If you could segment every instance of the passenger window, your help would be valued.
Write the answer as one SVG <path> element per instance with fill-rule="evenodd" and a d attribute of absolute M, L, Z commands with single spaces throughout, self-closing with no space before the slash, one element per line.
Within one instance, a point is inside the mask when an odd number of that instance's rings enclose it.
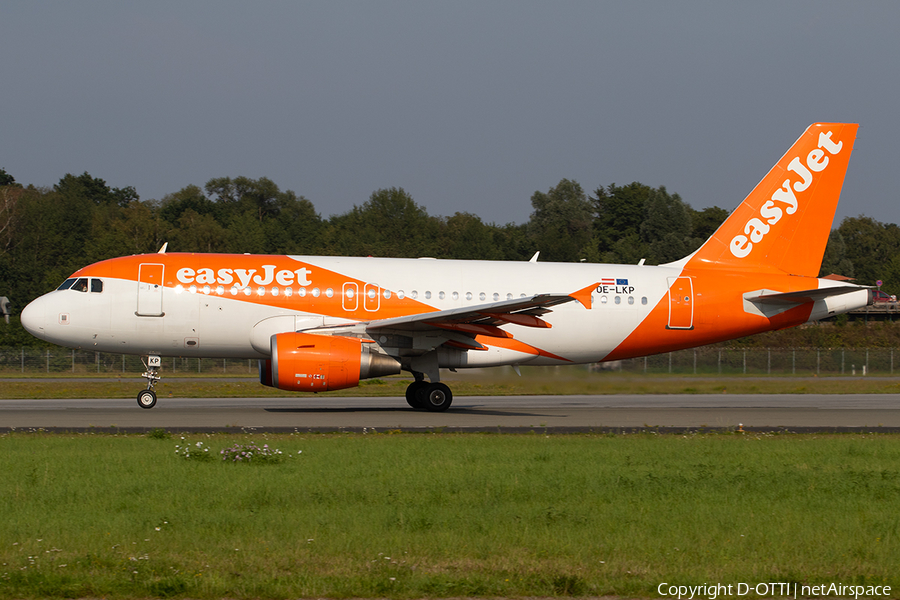
<path fill-rule="evenodd" d="M 73 285 L 76 280 L 73 278 L 69 278 L 71 279 L 67 279 L 56 289 L 59 290 L 64 290 L 68 289 Z"/>
<path fill-rule="evenodd" d="M 90 282 L 91 289 L 89 290 L 93 293 L 102 293 L 103 289 L 103 281 L 99 279 L 91 279 Z"/>
<path fill-rule="evenodd" d="M 87 278 L 79 278 L 74 284 L 71 289 L 81 292 L 87 292 L 88 288 L 88 282 Z"/>

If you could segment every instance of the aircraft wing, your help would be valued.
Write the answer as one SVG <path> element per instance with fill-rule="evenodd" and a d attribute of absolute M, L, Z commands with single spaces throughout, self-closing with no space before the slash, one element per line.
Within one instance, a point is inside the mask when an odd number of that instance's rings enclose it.
<path fill-rule="evenodd" d="M 409 339 L 402 352 L 406 355 L 421 354 L 442 345 L 469 350 L 487 350 L 485 346 L 476 340 L 477 336 L 512 339 L 514 335 L 499 326 L 513 324 L 527 327 L 550 328 L 550 324 L 539 317 L 550 312 L 552 307 L 573 301 L 589 302 L 589 290 L 594 287 L 588 285 L 586 298 L 584 290 L 570 294 L 542 294 L 521 298 L 484 304 L 350 324 L 321 327 L 306 331 L 310 333 L 320 332 L 335 335 L 353 335 L 379 339 L 386 335 L 390 340 L 399 336 Z"/>
<path fill-rule="evenodd" d="M 551 324 L 543 320 L 541 316 L 550 312 L 553 307 L 576 300 L 588 309 L 591 304 L 591 292 L 597 287 L 595 283 L 569 294 L 540 294 L 522 298 L 404 316 L 307 330 L 311 333 L 328 332 L 333 335 L 354 335 L 379 340 L 386 339 L 388 347 L 394 347 L 401 356 L 422 356 L 443 345 L 465 350 L 487 350 L 486 346 L 477 340 L 478 336 L 506 340 L 505 344 L 511 344 L 529 354 L 544 355 L 567 360 L 513 339 L 513 334 L 499 326 L 511 324 L 536 328 L 550 328 Z M 430 367 L 437 378 L 436 354 Z M 429 366 L 422 366 L 421 370 L 428 370 Z"/>
<path fill-rule="evenodd" d="M 376 331 L 384 329 L 415 331 L 429 330 L 435 327 L 451 329 L 458 325 L 479 325 L 487 328 L 510 323 L 533 327 L 551 327 L 540 316 L 549 312 L 551 307 L 575 300 L 573 296 L 562 294 L 541 294 L 529 297 L 438 311 L 372 321 L 366 324 L 367 331 Z M 472 333 L 485 333 L 483 330 Z"/>

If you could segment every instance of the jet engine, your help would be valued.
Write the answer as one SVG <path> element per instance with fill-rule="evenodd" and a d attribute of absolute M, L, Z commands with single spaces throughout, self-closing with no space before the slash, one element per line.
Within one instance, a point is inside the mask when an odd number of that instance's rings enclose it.
<path fill-rule="evenodd" d="M 398 374 L 402 368 L 399 362 L 392 357 L 370 350 L 372 344 L 364 343 L 358 338 L 310 334 L 301 332 L 290 332 L 273 335 L 270 339 L 271 359 L 260 362 L 260 383 L 283 390 L 316 392 L 343 389 L 357 386 L 361 379 Z"/>

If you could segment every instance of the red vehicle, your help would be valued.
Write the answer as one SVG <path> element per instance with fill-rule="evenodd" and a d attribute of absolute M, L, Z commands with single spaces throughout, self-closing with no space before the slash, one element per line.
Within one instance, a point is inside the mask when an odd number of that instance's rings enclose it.
<path fill-rule="evenodd" d="M 875 290 L 873 293 L 873 303 L 877 304 L 880 303 L 897 302 L 897 298 L 896 295 L 890 295 L 883 291 L 879 290 Z"/>

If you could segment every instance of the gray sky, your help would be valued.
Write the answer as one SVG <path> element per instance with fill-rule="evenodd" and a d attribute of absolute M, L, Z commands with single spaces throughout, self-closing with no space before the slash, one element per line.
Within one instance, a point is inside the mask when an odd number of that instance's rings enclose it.
<path fill-rule="evenodd" d="M 488 222 L 526 222 L 532 193 L 555 186 L 562 177 L 577 180 L 587 192 L 609 183 L 663 185 L 696 208 L 716 205 L 732 210 L 808 125 L 819 120 L 861 123 L 837 217 L 864 214 L 886 222 L 900 222 L 896 188 L 900 41 L 899 2 L 535 2 L 521 1 L 383 2 L 233 2 L 229 1 L 53 2 L 7 0 L 0 5 L 0 108 L 0 164 L 21 183 L 52 187 L 64 174 L 88 172 L 115 187 L 134 186 L 142 199 L 156 198 L 220 176 L 264 177 L 311 200 L 323 216 L 346 212 L 381 187 L 403 187 L 434 216 L 470 211 Z"/>

